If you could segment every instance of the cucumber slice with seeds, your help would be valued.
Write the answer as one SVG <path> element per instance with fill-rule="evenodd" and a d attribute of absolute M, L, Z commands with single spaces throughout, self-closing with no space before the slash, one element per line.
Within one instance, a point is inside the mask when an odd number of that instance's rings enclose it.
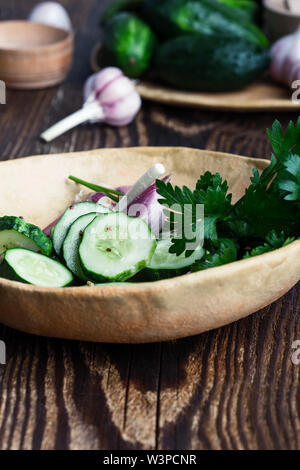
<path fill-rule="evenodd" d="M 73 276 L 71 272 L 60 263 L 44 255 L 20 248 L 16 248 L 7 250 L 4 256 L 4 259 L 0 266 L 0 275 L 8 279 L 43 287 L 64 287 L 70 285 L 73 280 Z"/>
<path fill-rule="evenodd" d="M 100 204 L 95 203 L 91 201 L 76 203 L 67 208 L 61 218 L 58 222 L 53 229 L 52 234 L 53 245 L 55 250 L 58 255 L 61 253 L 62 246 L 65 238 L 67 234 L 68 230 L 74 221 L 79 217 L 88 213 L 95 212 L 100 213 L 104 213 L 111 212 L 111 210 Z"/>
<path fill-rule="evenodd" d="M 15 248 L 24 248 L 33 251 L 42 253 L 50 257 L 52 250 L 52 243 L 50 238 L 46 236 L 40 228 L 32 224 L 26 223 L 22 218 L 11 216 L 5 216 L 0 219 L 0 255 L 8 249 Z"/>
<path fill-rule="evenodd" d="M 88 280 L 87 276 L 83 272 L 81 265 L 78 251 L 84 229 L 90 224 L 97 215 L 94 211 L 93 213 L 87 214 L 80 217 L 74 222 L 69 229 L 66 237 L 63 244 L 63 249 L 62 253 L 67 266 L 77 277 L 84 281 Z"/>
<path fill-rule="evenodd" d="M 83 270 L 89 279 L 97 282 L 105 280 L 116 281 L 123 281 L 128 279 L 148 265 L 156 247 L 156 242 L 155 237 L 146 223 L 142 220 L 138 218 L 129 217 L 123 213 L 115 212 L 110 214 L 98 215 L 87 227 L 84 232 L 82 241 L 79 248 L 79 254 Z"/>

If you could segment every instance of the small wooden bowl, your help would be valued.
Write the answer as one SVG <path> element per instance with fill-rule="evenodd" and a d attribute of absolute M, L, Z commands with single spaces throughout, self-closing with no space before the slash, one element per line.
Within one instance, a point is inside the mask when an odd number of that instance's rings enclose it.
<path fill-rule="evenodd" d="M 286 6 L 285 0 L 264 0 L 264 10 L 265 30 L 267 35 L 271 41 L 274 41 L 281 37 L 289 34 L 295 31 L 299 27 L 300 23 L 300 14 L 298 10 L 292 8 L 293 4 L 291 4 L 291 8 L 289 10 Z"/>
<path fill-rule="evenodd" d="M 7 87 L 19 89 L 38 89 L 56 85 L 64 80 L 71 66 L 74 46 L 74 40 L 73 33 L 47 25 L 35 23 L 27 21 L 5 21 L 0 23 L 0 79 L 4 81 Z"/>

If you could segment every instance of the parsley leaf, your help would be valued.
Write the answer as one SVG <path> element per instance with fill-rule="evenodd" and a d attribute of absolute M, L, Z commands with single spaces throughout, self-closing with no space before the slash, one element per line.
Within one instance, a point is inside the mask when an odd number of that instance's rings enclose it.
<path fill-rule="evenodd" d="M 213 267 L 224 265 L 237 260 L 237 251 L 238 247 L 237 243 L 233 240 L 229 239 L 221 239 L 210 242 L 210 251 L 207 250 L 203 258 L 196 262 L 191 266 L 191 271 L 193 272 Z"/>
<path fill-rule="evenodd" d="M 228 184 L 226 180 L 223 182 L 221 177 L 219 173 L 213 174 L 211 172 L 207 171 L 202 175 L 201 175 L 196 184 L 196 190 L 202 190 L 206 191 L 209 188 L 215 188 L 220 187 L 224 193 L 227 193 L 228 189 Z"/>
<path fill-rule="evenodd" d="M 238 219 L 239 223 L 244 223 L 243 228 L 247 227 L 246 237 L 260 237 L 264 239 L 271 230 L 274 229 L 278 232 L 284 231 L 289 235 L 294 233 L 299 224 L 295 218 L 295 209 L 293 205 L 282 199 L 278 193 L 268 192 L 265 189 L 258 186 L 255 192 L 251 192 L 247 193 L 242 202 L 236 209 L 231 218 L 236 225 Z"/>
<path fill-rule="evenodd" d="M 228 182 L 224 181 L 219 173 L 213 174 L 207 170 L 198 180 L 195 189 L 191 190 L 185 186 L 182 188 L 157 180 L 157 192 L 163 197 L 159 201 L 168 208 L 176 203 L 182 221 L 187 211 L 193 231 L 195 246 L 201 241 L 200 221 L 197 217 L 196 207 L 200 204 L 204 205 L 204 244 L 205 256 L 193 265 L 193 270 L 197 270 L 220 265 L 245 257 L 255 256 L 284 246 L 300 236 L 300 116 L 295 124 L 290 122 L 285 132 L 278 121 L 274 122 L 271 130 L 266 130 L 273 150 L 270 163 L 261 173 L 255 169 L 244 195 L 233 205 L 231 195 L 228 191 Z M 170 251 L 179 255 L 184 252 L 187 257 L 194 251 L 186 246 L 189 241 L 183 233 L 181 237 L 173 239 Z M 174 223 L 173 228 L 178 229 L 178 223 Z"/>
<path fill-rule="evenodd" d="M 297 200 L 300 201 L 300 155 L 291 155 L 289 159 L 285 163 L 284 165 L 286 169 L 287 173 L 290 177 L 290 179 L 285 179 L 279 182 L 279 188 L 287 192 L 287 194 L 285 197 L 286 200 L 295 201 Z"/>
<path fill-rule="evenodd" d="M 285 135 L 281 125 L 278 120 L 275 120 L 272 126 L 271 130 L 267 129 L 267 135 L 272 146 L 274 154 L 275 154 L 278 160 L 284 160 L 290 151 L 297 153 L 300 151 L 300 116 L 295 124 L 291 121 L 289 122 Z"/>
<path fill-rule="evenodd" d="M 218 238 L 217 229 L 217 222 L 229 214 L 232 208 L 231 201 L 231 194 L 227 194 L 228 190 L 228 185 L 226 181 L 223 182 L 221 177 L 218 173 L 214 175 L 207 171 L 198 181 L 194 192 L 185 186 L 182 189 L 177 186 L 173 187 L 171 183 L 166 183 L 160 179 L 156 181 L 158 194 L 163 197 L 158 201 L 169 209 L 170 227 L 176 230 L 180 233 L 180 238 L 172 238 L 173 245 L 170 248 L 170 252 L 179 255 L 185 251 L 188 243 L 196 241 L 199 228 L 200 220 L 198 220 L 197 205 L 204 205 L 204 238 L 214 240 Z M 184 228 L 184 223 L 186 219 L 191 223 L 193 232 L 195 236 L 191 239 L 186 238 Z M 182 226 L 176 225 L 174 213 L 177 213 L 177 223 L 179 213 Z M 192 251 L 188 250 L 186 255 L 190 255 Z"/>
<path fill-rule="evenodd" d="M 266 242 L 262 245 L 256 247 L 250 251 L 246 252 L 246 253 L 243 258 L 248 258 L 272 251 L 276 249 L 280 248 L 289 244 L 295 240 L 295 238 L 293 237 L 286 238 L 285 234 L 286 233 L 282 232 L 278 235 L 276 231 L 272 230 L 267 236 L 266 238 Z"/>
<path fill-rule="evenodd" d="M 160 204 L 164 205 L 167 209 L 166 211 L 168 216 L 171 230 L 177 232 L 177 237 L 172 238 L 172 245 L 169 249 L 170 253 L 176 253 L 178 256 L 186 250 L 187 243 L 195 243 L 198 238 L 198 221 L 197 204 L 199 204 L 196 193 L 185 186 L 182 189 L 177 186 L 173 187 L 171 183 L 166 183 L 162 180 L 156 180 L 157 192 L 163 198 L 158 200 Z M 189 235 L 193 235 L 188 241 L 184 230 L 185 224 L 188 224 L 191 228 Z M 189 250 L 185 255 L 191 255 L 192 251 Z"/>

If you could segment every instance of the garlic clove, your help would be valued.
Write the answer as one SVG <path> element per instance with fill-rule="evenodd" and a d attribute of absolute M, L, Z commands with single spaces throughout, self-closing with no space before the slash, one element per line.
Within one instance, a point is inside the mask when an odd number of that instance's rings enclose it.
<path fill-rule="evenodd" d="M 104 105 L 109 105 L 113 104 L 119 100 L 123 99 L 134 91 L 134 85 L 132 81 L 128 78 L 123 76 L 112 81 L 104 87 L 102 91 L 97 97 L 97 98 L 101 105 L 106 106 Z"/>
<path fill-rule="evenodd" d="M 105 117 L 105 121 L 109 124 L 116 126 L 120 126 L 129 124 L 133 119 L 136 115 L 140 109 L 141 105 L 141 99 L 139 94 L 135 90 L 123 99 L 115 102 L 114 104 L 110 105 L 103 106 L 103 109 Z"/>
<path fill-rule="evenodd" d="M 101 93 L 101 92 L 104 88 L 106 86 L 111 82 L 124 75 L 121 69 L 120 69 L 116 67 L 106 67 L 99 72 L 95 74 L 94 79 L 94 90 L 96 94 Z"/>
<path fill-rule="evenodd" d="M 300 30 L 298 29 L 295 33 L 285 36 L 277 41 L 272 47 L 271 52 L 272 60 L 270 68 L 270 74 L 273 79 L 290 87 L 295 79 L 295 77 L 298 70 L 298 65 L 297 65 L 300 60 Z"/>
<path fill-rule="evenodd" d="M 72 31 L 72 24 L 69 16 L 65 8 L 61 4 L 57 2 L 48 1 L 37 4 L 32 10 L 29 15 L 28 20 L 37 23 L 45 24 L 69 31 Z"/>
<path fill-rule="evenodd" d="M 297 67 L 295 67 L 293 72 L 293 76 L 291 80 L 291 84 L 295 81 L 300 80 L 300 60 L 297 64 Z"/>
<path fill-rule="evenodd" d="M 298 79 L 297 77 L 299 76 L 298 72 L 300 65 L 300 60 L 295 61 L 297 62 L 292 62 L 289 66 L 289 68 L 287 72 L 288 82 L 290 85 L 291 86 L 293 82 L 294 81 Z"/>
<path fill-rule="evenodd" d="M 96 98 L 96 94 L 98 100 L 98 95 L 102 93 L 106 87 L 111 85 L 115 81 L 120 78 L 124 77 L 123 72 L 119 69 L 115 67 L 107 67 L 99 72 L 91 75 L 85 82 L 83 90 L 83 101 L 86 102 Z"/>
<path fill-rule="evenodd" d="M 271 50 L 271 54 L 273 58 L 271 63 L 270 72 L 273 79 L 280 82 L 284 81 L 284 73 L 283 64 L 285 60 L 287 55 L 292 47 L 293 39 L 292 35 L 289 35 L 282 38 L 274 44 Z"/>
<path fill-rule="evenodd" d="M 95 79 L 96 74 L 92 74 L 92 75 L 88 77 L 88 78 L 85 82 L 83 90 L 83 99 L 84 103 L 91 100 L 91 99 L 95 99 L 94 85 Z"/>

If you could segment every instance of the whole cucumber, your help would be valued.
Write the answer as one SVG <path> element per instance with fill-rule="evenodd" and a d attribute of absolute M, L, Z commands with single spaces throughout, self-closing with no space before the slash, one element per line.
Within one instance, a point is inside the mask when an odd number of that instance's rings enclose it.
<path fill-rule="evenodd" d="M 156 38 L 150 27 L 136 16 L 133 14 L 124 12 L 118 14 L 108 21 L 104 29 L 104 38 L 103 43 L 105 51 L 105 60 L 111 65 L 115 65 L 121 68 L 127 76 L 134 78 L 143 74 L 148 68 L 157 44 Z"/>
<path fill-rule="evenodd" d="M 144 0 L 115 0 L 107 6 L 104 10 L 101 17 L 101 23 L 104 24 L 117 14 L 123 11 L 138 11 L 141 6 L 142 5 Z"/>
<path fill-rule="evenodd" d="M 217 0 L 220 2 L 240 12 L 244 17 L 245 18 L 251 21 L 255 20 L 258 12 L 259 10 L 259 5 L 253 0 Z"/>
<path fill-rule="evenodd" d="M 267 50 L 246 41 L 237 41 L 232 38 L 223 38 L 219 36 L 189 35 L 171 39 L 163 44 L 157 54 L 155 62 L 155 69 L 158 77 L 168 84 L 182 89 L 207 92 L 223 92 L 239 89 L 249 84 L 261 75 L 268 67 L 270 58 Z"/>
<path fill-rule="evenodd" d="M 162 36 L 168 38 L 181 35 L 198 33 L 210 35 L 215 34 L 237 38 L 264 47 L 268 47 L 268 41 L 266 37 L 258 27 L 251 22 L 247 21 L 237 10 L 215 0 L 145 0 L 143 8 L 143 13 L 145 18 L 154 29 Z"/>

